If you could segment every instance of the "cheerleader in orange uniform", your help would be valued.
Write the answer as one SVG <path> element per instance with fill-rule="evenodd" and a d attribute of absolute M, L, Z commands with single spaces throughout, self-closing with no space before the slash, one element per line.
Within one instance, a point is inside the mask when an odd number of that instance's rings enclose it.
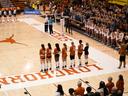
<path fill-rule="evenodd" d="M 52 55 L 52 48 L 50 43 L 48 43 L 48 47 L 46 51 L 46 56 L 47 66 L 49 69 L 50 71 L 52 68 L 52 63 L 51 65 Z"/>
<path fill-rule="evenodd" d="M 56 43 L 55 46 L 56 48 L 54 50 L 54 54 L 53 52 L 54 56 L 56 65 L 56 69 L 59 69 L 60 68 L 59 59 L 60 55 L 60 51 L 61 51 L 58 43 Z"/>
<path fill-rule="evenodd" d="M 66 62 L 67 64 L 67 46 L 64 42 L 62 50 L 62 60 L 63 64 L 62 68 L 66 68 L 67 66 Z"/>
<path fill-rule="evenodd" d="M 75 52 L 76 48 L 73 41 L 72 43 L 71 41 L 70 52 L 70 60 L 71 64 L 70 62 L 70 67 L 74 66 L 75 68 Z"/>
<path fill-rule="evenodd" d="M 41 44 L 41 48 L 39 53 L 40 57 L 41 67 L 41 72 L 45 72 L 46 71 L 45 62 L 45 48 L 44 44 Z"/>
<path fill-rule="evenodd" d="M 80 67 L 81 65 L 81 57 L 83 53 L 83 47 L 82 40 L 79 40 L 78 51 L 78 61 Z"/>

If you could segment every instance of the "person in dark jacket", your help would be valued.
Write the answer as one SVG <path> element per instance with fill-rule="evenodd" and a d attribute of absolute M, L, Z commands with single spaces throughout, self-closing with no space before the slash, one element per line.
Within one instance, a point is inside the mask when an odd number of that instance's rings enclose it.
<path fill-rule="evenodd" d="M 83 51 L 84 51 L 85 59 L 85 64 L 88 64 L 88 60 L 89 50 L 88 52 L 89 48 L 89 44 L 87 42 L 86 45 Z"/>

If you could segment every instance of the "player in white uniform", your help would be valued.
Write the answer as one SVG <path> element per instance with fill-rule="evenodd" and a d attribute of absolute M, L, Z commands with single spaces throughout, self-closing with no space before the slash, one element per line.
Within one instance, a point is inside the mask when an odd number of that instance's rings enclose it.
<path fill-rule="evenodd" d="M 109 30 L 107 30 L 107 45 L 110 45 L 110 41 L 111 37 L 110 38 Z"/>
<path fill-rule="evenodd" d="M 116 46 L 116 37 L 115 32 L 112 32 L 111 37 L 111 45 L 114 49 Z"/>
<path fill-rule="evenodd" d="M 125 43 L 128 43 L 128 33 L 126 33 L 124 39 L 125 37 Z"/>
<path fill-rule="evenodd" d="M 101 41 L 101 39 L 102 27 L 99 27 L 98 36 L 98 41 Z"/>
<path fill-rule="evenodd" d="M 93 24 L 93 38 L 96 39 L 96 26 L 97 25 Z"/>
<path fill-rule="evenodd" d="M 98 31 L 98 26 L 95 26 L 94 32 L 95 30 L 95 37 L 97 41 L 98 39 L 98 33 L 99 29 Z"/>
<path fill-rule="evenodd" d="M 109 31 L 110 30 L 106 28 L 105 31 L 105 36 L 104 34 L 105 38 L 104 44 L 107 45 L 107 36 Z"/>
<path fill-rule="evenodd" d="M 4 22 L 8 21 L 7 20 L 7 9 L 6 8 L 2 9 L 5 10 L 3 12 L 4 18 Z"/>
<path fill-rule="evenodd" d="M 94 25 L 92 21 L 90 21 L 89 31 L 90 37 L 94 37 L 93 36 L 94 26 L 93 28 Z"/>
<path fill-rule="evenodd" d="M 122 32 L 120 32 L 119 35 L 119 43 L 121 43 L 122 42 L 124 37 L 124 33 Z"/>
<path fill-rule="evenodd" d="M 102 35 L 102 41 L 105 45 L 107 43 L 105 42 L 106 40 L 106 35 L 105 26 L 103 26 Z"/>
<path fill-rule="evenodd" d="M 100 39 L 103 44 L 104 41 L 104 27 L 101 27 Z"/>
<path fill-rule="evenodd" d="M 8 20 L 8 21 L 12 21 L 12 8 L 9 8 L 8 13 L 8 17 L 9 15 Z"/>
<path fill-rule="evenodd" d="M 14 20 L 15 22 L 17 20 L 16 16 L 17 12 L 17 8 L 15 8 L 17 7 L 13 8 L 13 12 Z"/>
<path fill-rule="evenodd" d="M 89 36 L 89 20 L 88 20 L 85 25 L 87 35 Z"/>

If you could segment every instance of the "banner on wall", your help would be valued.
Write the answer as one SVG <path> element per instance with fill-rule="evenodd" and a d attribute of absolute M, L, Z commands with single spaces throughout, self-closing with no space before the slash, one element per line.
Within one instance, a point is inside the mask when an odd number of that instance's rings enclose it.
<path fill-rule="evenodd" d="M 30 14 L 41 15 L 40 11 L 39 10 L 31 9 L 25 9 L 24 12 L 24 14 Z"/>
<path fill-rule="evenodd" d="M 115 4 L 121 5 L 125 6 L 123 5 L 128 5 L 128 0 L 110 0 L 107 2 Z"/>

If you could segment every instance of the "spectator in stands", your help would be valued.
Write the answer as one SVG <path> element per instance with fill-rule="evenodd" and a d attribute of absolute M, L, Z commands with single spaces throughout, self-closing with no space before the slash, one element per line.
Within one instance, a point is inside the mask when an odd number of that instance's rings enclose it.
<path fill-rule="evenodd" d="M 109 96 L 117 96 L 117 88 L 113 87 L 111 91 L 111 95 Z"/>
<path fill-rule="evenodd" d="M 95 92 L 94 95 L 95 96 L 101 96 L 99 92 Z"/>
<path fill-rule="evenodd" d="M 101 25 L 105 25 L 105 27 L 106 27 L 108 31 L 109 29 L 108 33 L 109 33 L 107 37 L 110 37 L 111 33 L 115 31 L 116 29 L 120 29 L 119 30 L 127 32 L 128 26 L 127 28 L 128 24 L 128 20 L 126 19 L 128 16 L 128 11 L 127 7 L 123 6 L 122 7 L 117 5 L 107 4 L 107 1 L 102 1 L 98 0 L 97 2 L 94 0 L 92 0 L 88 2 L 85 1 L 82 1 L 85 3 L 86 2 L 86 6 L 83 7 L 79 6 L 73 6 L 74 10 L 73 9 L 73 13 L 71 17 L 76 20 L 81 21 L 83 17 L 82 17 L 84 13 L 84 17 L 85 21 L 91 20 L 95 21 L 92 23 L 95 23 L 99 30 L 97 30 L 98 34 L 101 34 L 100 29 L 101 29 Z M 114 39 L 114 41 L 113 42 L 109 42 L 110 46 L 114 47 L 112 48 L 116 47 L 115 45 L 115 37 L 113 38 L 112 39 Z M 91 28 L 89 24 L 88 26 L 88 30 L 92 29 Z M 100 42 L 103 42 L 103 39 L 100 38 Z M 110 39 L 112 38 L 109 39 L 111 40 L 107 40 L 107 42 L 112 40 Z M 85 32 L 88 33 L 87 29 Z M 96 33 L 96 31 L 93 32 Z M 92 36 L 93 38 L 95 37 L 93 36 Z M 101 9 L 103 10 L 98 10 Z M 91 37 L 90 34 L 89 36 Z M 82 27 L 81 29 L 83 29 Z M 101 4 L 103 5 L 100 5 Z"/>
<path fill-rule="evenodd" d="M 64 93 L 63 88 L 61 84 L 58 84 L 57 86 L 57 90 L 55 96 L 64 96 Z"/>
<path fill-rule="evenodd" d="M 116 25 L 117 27 L 116 22 L 115 20 L 112 20 L 112 23 L 110 25 L 110 33 L 115 31 L 116 29 Z"/>
<path fill-rule="evenodd" d="M 43 6 L 43 10 L 45 14 L 46 8 L 45 4 L 44 3 Z"/>
<path fill-rule="evenodd" d="M 92 89 L 91 87 L 87 87 L 86 89 L 87 93 L 83 96 L 94 96 L 94 92 L 93 94 Z"/>
<path fill-rule="evenodd" d="M 106 86 L 108 89 L 110 95 L 112 91 L 113 86 L 114 88 L 114 83 L 112 82 L 113 78 L 111 77 L 108 78 L 108 84 L 107 82 Z"/>
<path fill-rule="evenodd" d="M 69 88 L 69 92 L 70 96 L 75 96 L 74 92 L 75 92 L 73 88 Z"/>
<path fill-rule="evenodd" d="M 81 95 L 79 96 L 84 96 L 85 89 L 86 88 L 82 87 L 82 83 L 83 82 L 79 81 L 77 83 L 78 88 L 76 89 L 75 90 L 75 95 L 79 95 L 77 96 Z"/>
<path fill-rule="evenodd" d="M 79 15 L 78 12 L 75 16 L 75 20 L 81 21 L 80 13 Z"/>
<path fill-rule="evenodd" d="M 124 82 L 123 75 L 119 75 L 119 78 L 117 82 L 116 83 L 117 90 L 119 93 L 120 91 L 123 96 L 124 88 Z"/>
<path fill-rule="evenodd" d="M 125 44 L 128 43 L 128 33 L 126 33 L 124 37 L 125 41 Z"/>
<path fill-rule="evenodd" d="M 101 93 L 99 94 L 102 96 L 108 96 L 109 94 L 109 92 L 106 86 L 104 81 L 100 81 L 98 90 L 96 91 Z"/>
<path fill-rule="evenodd" d="M 125 39 L 125 43 L 126 45 L 128 42 L 128 33 L 126 33 L 124 39 Z M 128 46 L 127 44 L 126 52 L 127 56 L 128 54 Z"/>
<path fill-rule="evenodd" d="M 123 96 L 122 91 L 120 90 L 117 91 L 117 96 Z"/>

